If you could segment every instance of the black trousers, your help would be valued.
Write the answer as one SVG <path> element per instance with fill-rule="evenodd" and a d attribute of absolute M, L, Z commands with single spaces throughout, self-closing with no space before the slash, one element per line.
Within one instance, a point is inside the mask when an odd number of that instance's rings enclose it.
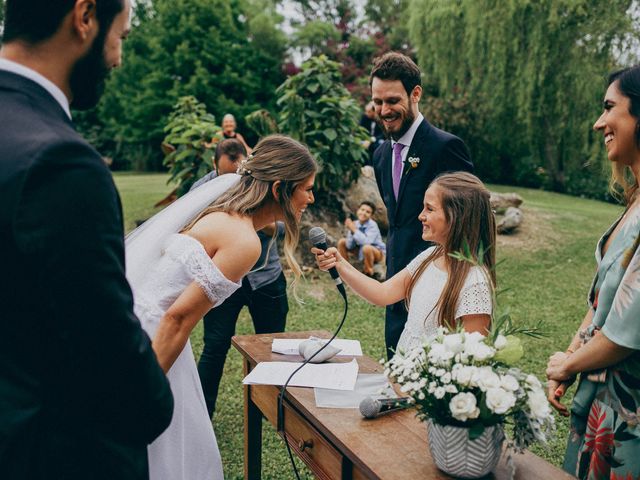
<path fill-rule="evenodd" d="M 387 359 L 391 359 L 393 356 L 399 340 L 407 320 L 408 314 L 404 300 L 386 307 L 385 324 L 385 340 L 387 355 Z"/>
<path fill-rule="evenodd" d="M 231 344 L 231 339 L 235 332 L 237 320 L 242 307 L 247 306 L 251 315 L 256 333 L 267 333 L 284 332 L 288 310 L 288 302 L 286 292 L 286 279 L 282 272 L 279 277 L 274 281 L 253 291 L 246 277 L 243 278 L 242 285 L 238 290 L 220 305 L 209 311 L 204 318 L 204 348 L 198 364 L 198 372 L 204 393 L 207 409 L 210 416 L 214 413 L 220 383 L 227 354 Z"/>

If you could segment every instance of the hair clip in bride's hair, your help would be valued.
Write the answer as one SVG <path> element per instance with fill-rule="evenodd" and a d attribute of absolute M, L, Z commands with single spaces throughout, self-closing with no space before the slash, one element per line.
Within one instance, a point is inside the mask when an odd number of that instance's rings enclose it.
<path fill-rule="evenodd" d="M 247 167 L 248 162 L 254 157 L 250 154 L 245 160 L 241 161 L 238 168 L 236 173 L 243 176 L 246 175 L 251 175 L 252 171 L 248 168 Z"/>

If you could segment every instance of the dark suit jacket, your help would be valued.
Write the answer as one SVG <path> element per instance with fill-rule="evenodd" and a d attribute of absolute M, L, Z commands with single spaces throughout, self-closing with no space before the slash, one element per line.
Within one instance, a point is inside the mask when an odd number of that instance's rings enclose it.
<path fill-rule="evenodd" d="M 388 140 L 376 150 L 373 161 L 376 179 L 380 193 L 387 209 L 389 224 L 386 261 L 388 278 L 402 270 L 414 258 L 429 245 L 422 240 L 422 226 L 418 217 L 423 208 L 424 194 L 429 185 L 437 175 L 449 171 L 473 171 L 473 166 L 467 149 L 461 139 L 449 133 L 434 127 L 424 120 L 417 129 L 406 156 L 407 161 L 410 157 L 421 159 L 414 169 L 406 162 L 400 185 L 397 202 L 393 193 L 392 180 L 392 142 Z M 387 347 L 394 348 L 406 321 L 406 310 L 401 303 L 387 310 L 386 333 Z"/>
<path fill-rule="evenodd" d="M 97 152 L 79 135 L 59 104 L 39 85 L 23 77 L 0 70 L 0 330 L 0 479 L 142 479 L 148 477 L 146 446 L 170 424 L 174 401 L 166 378 L 159 367 L 147 337 L 133 313 L 132 294 L 125 277 L 123 231 L 120 201 L 110 174 Z"/>

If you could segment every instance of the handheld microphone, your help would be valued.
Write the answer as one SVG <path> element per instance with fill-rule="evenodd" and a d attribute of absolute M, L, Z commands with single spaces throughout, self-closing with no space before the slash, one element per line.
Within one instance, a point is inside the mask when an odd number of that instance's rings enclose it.
<path fill-rule="evenodd" d="M 328 247 L 326 241 L 326 234 L 324 230 L 320 227 L 312 227 L 309 231 L 309 240 L 315 247 L 326 251 Z M 346 291 L 343 283 L 336 268 L 332 266 L 328 271 L 335 283 L 337 288 L 343 297 L 346 298 Z"/>
<path fill-rule="evenodd" d="M 368 419 L 372 419 L 389 412 L 400 410 L 411 407 L 413 403 L 410 397 L 396 398 L 379 398 L 377 399 L 370 396 L 362 400 L 359 406 L 359 410 L 362 416 Z"/>

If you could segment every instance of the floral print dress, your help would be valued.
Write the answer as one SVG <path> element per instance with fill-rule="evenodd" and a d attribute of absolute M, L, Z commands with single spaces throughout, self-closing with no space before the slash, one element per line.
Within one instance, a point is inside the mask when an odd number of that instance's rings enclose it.
<path fill-rule="evenodd" d="M 640 232 L 640 208 L 634 208 L 626 213 L 629 217 L 609 246 L 603 258 L 601 254 L 603 246 L 622 217 L 616 221 L 599 241 L 596 251 L 598 269 L 589 294 L 589 303 L 594 312 L 593 324 L 583 333 L 586 341 L 599 332 L 618 345 L 637 351 L 621 362 L 602 371 L 582 374 L 572 406 L 571 427 L 564 464 L 565 470 L 581 479 L 598 480 L 602 479 L 621 480 L 640 479 L 640 249 L 636 248 Z"/>

